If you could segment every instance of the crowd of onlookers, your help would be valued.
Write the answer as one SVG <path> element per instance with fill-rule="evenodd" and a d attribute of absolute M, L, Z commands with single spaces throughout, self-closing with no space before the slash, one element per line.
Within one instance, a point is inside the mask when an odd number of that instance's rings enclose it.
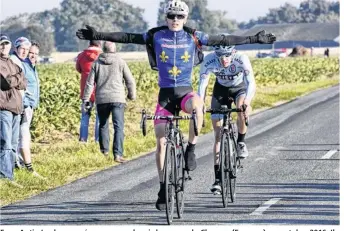
<path fill-rule="evenodd" d="M 19 37 L 12 42 L 8 36 L 0 35 L 0 72 L 1 76 L 0 107 L 0 180 L 8 180 L 13 184 L 20 185 L 14 182 L 14 168 L 24 168 L 35 177 L 46 179 L 47 176 L 41 176 L 33 167 L 31 155 L 31 140 L 30 129 L 35 109 L 39 106 L 40 92 L 40 83 L 36 66 L 38 59 L 40 47 L 38 43 L 25 37 Z M 105 41 L 102 47 L 102 41 L 90 41 L 89 47 L 79 54 L 76 61 L 76 69 L 81 75 L 80 82 L 81 116 L 79 142 L 87 142 L 89 125 L 92 108 L 96 107 L 95 141 L 99 142 L 100 150 L 107 157 L 109 150 L 109 140 L 108 119 L 111 112 L 114 129 L 113 149 L 114 161 L 121 163 L 126 161 L 123 156 L 124 126 L 124 110 L 127 97 L 132 101 L 136 96 L 136 88 L 135 81 L 125 61 L 118 56 L 115 43 Z M 126 96 L 125 85 L 129 91 Z"/>
<path fill-rule="evenodd" d="M 13 51 L 11 54 L 12 42 L 8 36 L 2 35 L 0 38 L 0 68 L 1 80 L 0 103 L 0 134 L 1 138 L 0 149 L 0 177 L 11 180 L 14 178 L 13 173 L 14 165 L 18 168 L 24 167 L 35 176 L 42 178 L 33 168 L 30 149 L 31 143 L 30 127 L 34 112 L 38 105 L 40 92 L 39 87 L 39 80 L 36 65 L 38 58 L 40 46 L 37 42 L 31 41 L 25 37 L 20 37 L 15 40 L 13 44 Z"/>

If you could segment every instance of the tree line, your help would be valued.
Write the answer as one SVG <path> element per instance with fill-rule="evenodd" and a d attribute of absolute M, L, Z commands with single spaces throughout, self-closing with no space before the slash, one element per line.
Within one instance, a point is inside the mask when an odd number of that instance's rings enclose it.
<path fill-rule="evenodd" d="M 68 51 L 79 51 L 83 49 L 87 46 L 87 41 L 78 40 L 75 34 L 76 30 L 87 24 L 91 25 L 102 31 L 116 31 L 135 32 L 140 33 L 148 30 L 148 24 L 143 17 L 144 9 L 138 7 L 134 7 L 126 3 L 122 0 L 63 0 L 59 8 L 31 14 L 26 13 L 7 18 L 0 22 L 0 30 L 14 39 L 20 36 L 25 36 L 40 43 L 42 55 L 48 55 L 55 50 L 63 52 Z M 189 26 L 208 33 L 230 33 L 238 29 L 248 29 L 257 24 L 301 23 L 308 22 L 339 22 L 339 1 L 334 2 L 330 2 L 323 0 L 306 0 L 300 3 L 299 8 L 287 3 L 278 8 L 269 9 L 269 11 L 266 15 L 255 20 L 253 18 L 248 22 L 239 22 L 226 16 L 226 11 L 216 10 L 210 10 L 207 8 L 208 0 L 184 0 L 189 7 L 190 12 L 187 25 Z M 143 45 L 123 44 L 117 44 L 122 51 L 138 51 L 146 49 Z M 157 25 L 165 25 L 165 20 L 163 12 L 166 1 L 160 1 L 159 10 L 157 17 Z"/>

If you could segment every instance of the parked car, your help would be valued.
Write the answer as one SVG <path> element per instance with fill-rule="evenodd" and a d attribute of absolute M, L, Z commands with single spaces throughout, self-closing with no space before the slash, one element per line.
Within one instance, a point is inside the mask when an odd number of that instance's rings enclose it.
<path fill-rule="evenodd" d="M 54 59 L 51 57 L 43 57 L 45 56 L 41 57 L 40 58 L 39 62 L 43 64 L 45 64 L 54 63 Z"/>
<path fill-rule="evenodd" d="M 288 56 L 287 54 L 287 50 L 284 48 L 282 49 L 278 49 L 274 50 L 269 53 L 258 52 L 256 56 L 258 58 L 284 58 Z"/>
<path fill-rule="evenodd" d="M 280 50 L 275 50 L 271 52 L 272 56 L 272 57 L 279 58 L 283 58 L 287 57 L 287 53 L 286 50 L 282 50 L 282 49 Z"/>
<path fill-rule="evenodd" d="M 256 55 L 257 58 L 272 58 L 271 54 L 269 53 L 258 52 Z"/>

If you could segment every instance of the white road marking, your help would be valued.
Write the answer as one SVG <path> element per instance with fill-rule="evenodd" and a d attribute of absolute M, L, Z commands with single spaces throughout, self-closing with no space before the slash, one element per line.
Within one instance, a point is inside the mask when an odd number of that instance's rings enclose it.
<path fill-rule="evenodd" d="M 267 159 L 268 158 L 264 158 L 260 157 L 261 158 L 257 158 L 253 161 L 257 162 L 255 161 L 263 161 Z"/>
<path fill-rule="evenodd" d="M 339 150 L 331 150 L 327 152 L 321 159 L 330 159 L 332 155 L 333 155 Z"/>
<path fill-rule="evenodd" d="M 278 201 L 282 199 L 283 198 L 274 198 L 270 199 L 270 200 L 266 202 L 255 210 L 255 211 L 250 214 L 251 215 L 262 215 L 264 211 L 265 211 L 274 204 L 278 202 Z"/>
<path fill-rule="evenodd" d="M 274 149 L 278 151 L 288 150 L 288 148 L 286 147 L 281 146 L 277 146 L 272 149 Z"/>

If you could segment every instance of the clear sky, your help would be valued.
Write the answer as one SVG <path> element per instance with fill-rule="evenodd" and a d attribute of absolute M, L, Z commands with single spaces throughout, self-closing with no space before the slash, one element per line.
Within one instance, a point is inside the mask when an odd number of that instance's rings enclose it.
<path fill-rule="evenodd" d="M 227 11 L 227 17 L 239 21 L 247 21 L 250 19 L 255 19 L 259 16 L 265 16 L 269 8 L 275 8 L 280 6 L 287 2 L 299 7 L 299 5 L 302 0 L 229 0 L 208 0 L 208 8 L 212 10 L 223 10 Z M 9 16 L 12 16 L 21 13 L 29 12 L 29 13 L 42 11 L 58 7 L 62 0 L 0 0 L 1 3 L 0 8 L 0 20 L 2 20 Z M 121 0 L 134 6 L 140 7 L 145 9 L 144 17 L 148 22 L 150 27 L 156 26 L 158 8 L 160 0 Z"/>

